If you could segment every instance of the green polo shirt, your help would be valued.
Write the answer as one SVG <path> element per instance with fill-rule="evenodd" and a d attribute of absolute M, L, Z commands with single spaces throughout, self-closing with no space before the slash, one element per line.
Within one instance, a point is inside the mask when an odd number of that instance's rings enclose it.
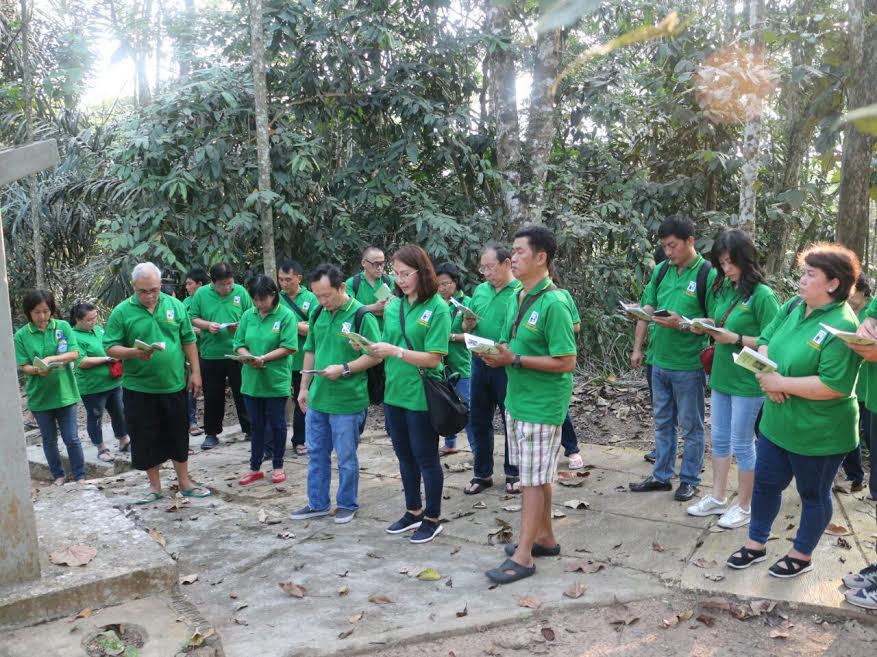
<path fill-rule="evenodd" d="M 386 306 L 384 316 L 383 341 L 405 349 L 447 355 L 451 323 L 450 310 L 440 295 L 436 294 L 425 301 L 410 305 L 407 298 L 393 297 Z M 388 404 L 415 411 L 427 411 L 427 406 L 423 384 L 417 367 L 394 357 L 385 359 L 385 371 L 386 379 L 384 401 Z M 411 347 L 402 336 L 400 317 L 400 306 L 404 308 L 405 328 Z M 436 368 L 426 370 L 428 375 L 437 378 L 442 377 L 443 367 L 441 361 Z"/>
<path fill-rule="evenodd" d="M 122 382 L 123 387 L 132 391 L 155 394 L 177 393 L 186 387 L 186 359 L 182 345 L 195 343 L 195 337 L 189 317 L 181 301 L 161 292 L 155 310 L 151 314 L 133 295 L 116 306 L 108 319 L 102 344 L 106 350 L 113 346 L 133 347 L 136 339 L 148 343 L 165 341 L 166 351 L 155 351 L 150 360 L 144 361 L 134 358 L 125 361 Z"/>
<path fill-rule="evenodd" d="M 188 315 L 190 309 L 193 297 L 189 296 L 182 300 L 183 305 Z M 200 352 L 200 333 L 196 333 L 196 343 L 199 347 Z M 194 326 L 193 329 L 194 331 Z"/>
<path fill-rule="evenodd" d="M 377 300 L 375 296 L 375 292 L 384 282 L 383 277 L 379 277 L 374 284 L 370 284 L 364 272 L 362 272 L 347 279 L 345 289 L 347 294 L 366 306 L 374 304 Z M 354 295 L 353 281 L 357 276 L 361 279 L 357 291 Z M 395 290 L 395 279 L 391 276 L 387 275 L 390 281 L 388 285 L 391 290 Z M 376 316 L 379 327 L 383 330 L 384 319 Z"/>
<path fill-rule="evenodd" d="M 381 340 L 381 334 L 376 317 L 371 313 L 365 314 L 357 332 L 355 325 L 355 314 L 364 305 L 351 297 L 345 304 L 333 313 L 323 309 L 316 320 L 312 319 L 304 350 L 314 354 L 314 369 L 321 370 L 331 365 L 341 365 L 358 359 L 363 353 L 351 348 L 349 339 L 343 337 L 343 333 L 354 331 L 373 342 Z M 366 409 L 369 403 L 367 372 L 362 371 L 334 381 L 318 375 L 314 376 L 309 388 L 308 405 L 310 409 L 329 414 L 348 415 L 358 413 Z"/>
<path fill-rule="evenodd" d="M 522 305 L 526 304 L 526 299 L 538 293 L 552 283 L 547 277 L 532 288 L 522 300 L 518 294 L 515 304 L 508 306 L 500 342 L 506 342 L 510 351 L 523 356 L 567 356 L 576 354 L 576 347 L 573 323 L 566 296 L 559 290 L 545 292 L 525 311 L 514 338 L 511 338 L 512 327 Z M 508 380 L 505 405 L 512 418 L 519 421 L 542 424 L 561 425 L 567 415 L 572 393 L 573 379 L 572 373 L 552 373 L 523 368 L 506 366 Z"/>
<path fill-rule="evenodd" d="M 86 331 L 77 327 L 73 327 L 79 347 L 79 358 L 76 363 L 75 373 L 80 394 L 85 395 L 95 394 L 113 390 L 121 385 L 121 380 L 111 378 L 109 368 L 106 364 L 86 369 L 80 369 L 78 365 L 85 357 L 94 357 L 101 358 L 107 356 L 103 344 L 104 329 L 96 324 L 92 331 Z"/>
<path fill-rule="evenodd" d="M 35 357 L 42 358 L 79 350 L 79 346 L 74 332 L 70 324 L 62 320 L 51 319 L 45 330 L 39 330 L 33 323 L 29 323 L 17 331 L 14 336 L 16 363 L 19 367 L 32 364 Z M 24 386 L 30 412 L 49 410 L 66 407 L 79 401 L 80 395 L 75 376 L 73 362 L 62 368 L 54 369 L 46 376 L 28 375 Z"/>
<path fill-rule="evenodd" d="M 285 292 L 281 292 L 281 298 L 284 303 L 293 313 L 297 321 L 304 321 L 309 322 L 314 312 L 319 305 L 316 296 L 310 291 L 303 286 L 299 286 L 299 291 L 295 298 L 291 299 Z M 304 347 L 307 336 L 298 335 L 297 349 L 296 353 L 292 356 L 291 365 L 293 372 L 300 372 L 303 367 L 304 353 Z M 300 310 L 304 317 L 299 314 Z"/>
<path fill-rule="evenodd" d="M 873 412 L 877 412 L 877 363 L 863 361 L 861 367 L 859 376 L 860 382 L 857 388 L 857 395 L 860 401 L 864 402 L 866 409 Z M 859 314 L 859 319 L 862 320 L 867 317 L 872 317 L 877 318 L 877 297 L 874 297 Z"/>
<path fill-rule="evenodd" d="M 218 294 L 212 283 L 208 285 L 203 285 L 194 295 L 188 309 L 189 317 L 222 324 L 226 323 L 239 322 L 244 312 L 253 307 L 251 299 L 244 287 L 238 284 L 234 284 L 229 294 L 223 297 Z M 198 343 L 201 358 L 212 360 L 222 360 L 226 354 L 232 353 L 235 333 L 227 329 L 222 329 L 215 335 L 208 330 L 202 329 Z"/>
<path fill-rule="evenodd" d="M 697 287 L 697 274 L 704 262 L 704 258 L 698 254 L 689 266 L 680 273 L 676 267 L 665 261 L 655 268 L 640 300 L 642 306 L 651 306 L 655 309 L 665 309 L 689 318 L 701 317 L 703 313 L 698 300 Z M 693 333 L 655 325 L 650 337 L 653 355 L 652 364 L 661 368 L 670 370 L 689 371 L 701 369 L 700 352 L 708 345 L 708 337 L 697 335 Z M 712 288 L 716 275 L 716 270 L 712 269 L 707 277 L 707 292 L 705 297 L 707 316 L 712 316 L 715 302 Z M 660 284 L 656 286 L 656 279 L 662 267 L 670 267 Z"/>
<path fill-rule="evenodd" d="M 858 444 L 858 409 L 854 389 L 861 359 L 841 340 L 833 336 L 819 325 L 823 323 L 844 331 L 855 331 L 859 323 L 848 303 L 835 301 L 813 310 L 805 318 L 806 304 L 801 303 L 789 313 L 789 300 L 759 337 L 757 343 L 768 345 L 768 357 L 777 363 L 779 373 L 784 376 L 797 377 L 817 376 L 823 384 L 844 396 L 836 399 L 822 400 L 811 400 L 790 396 L 782 403 L 775 403 L 766 398 L 760 431 L 773 442 L 792 453 L 809 456 L 820 456 L 847 453 Z"/>
<path fill-rule="evenodd" d="M 765 284 L 759 283 L 749 298 L 743 300 L 727 278 L 716 296 L 716 303 L 712 316 L 717 325 L 724 318 L 732 304 L 737 301 L 724 324 L 724 328 L 745 336 L 760 336 L 776 315 L 779 304 L 773 291 Z M 733 354 L 741 351 L 733 344 L 722 344 L 716 343 L 712 370 L 710 381 L 711 388 L 728 395 L 747 397 L 760 397 L 764 395 L 753 373 L 733 363 Z"/>
<path fill-rule="evenodd" d="M 560 288 L 559 291 L 566 301 L 574 325 L 575 323 L 581 323 L 581 317 L 571 293 L 566 288 Z"/>
<path fill-rule="evenodd" d="M 282 303 L 278 303 L 263 319 L 257 308 L 253 307 L 243 314 L 233 344 L 234 353 L 241 347 L 246 347 L 250 353 L 256 356 L 262 356 L 280 347 L 284 347 L 296 352 L 298 348 L 297 315 Z M 292 383 L 292 354 L 266 363 L 264 368 L 255 368 L 244 364 L 242 369 L 241 392 L 252 397 L 265 398 L 280 398 L 289 396 Z"/>
<path fill-rule="evenodd" d="M 480 318 L 472 333 L 478 336 L 496 341 L 500 340 L 508 307 L 516 305 L 516 295 L 523 287 L 519 280 L 514 279 L 497 291 L 490 281 L 484 281 L 475 288 L 469 306 Z"/>
<path fill-rule="evenodd" d="M 458 342 L 450 341 L 448 345 L 448 353 L 445 362 L 451 372 L 459 373 L 462 378 L 471 378 L 471 353 L 466 347 L 464 342 Z M 452 317 L 451 330 L 451 334 L 461 334 L 464 332 L 462 327 L 463 317 L 463 312 L 448 302 L 448 306 Z M 469 307 L 471 303 L 471 298 L 466 296 L 460 291 L 454 298 L 466 307 Z"/>

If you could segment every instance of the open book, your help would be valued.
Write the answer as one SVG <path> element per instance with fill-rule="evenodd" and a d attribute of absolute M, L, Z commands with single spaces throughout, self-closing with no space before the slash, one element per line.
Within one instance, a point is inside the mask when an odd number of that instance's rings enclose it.
<path fill-rule="evenodd" d="M 450 302 L 455 308 L 461 311 L 465 319 L 470 320 L 479 321 L 482 319 L 469 308 L 465 306 L 456 299 L 451 296 Z"/>
<path fill-rule="evenodd" d="M 695 328 L 709 333 L 715 335 L 722 334 L 730 336 L 735 336 L 735 333 L 721 327 L 716 326 L 713 320 L 709 319 L 699 318 L 692 320 L 682 317 L 682 325 L 685 327 Z"/>
<path fill-rule="evenodd" d="M 164 341 L 149 343 L 147 343 L 138 339 L 135 339 L 134 344 L 134 348 L 141 350 L 150 352 L 159 351 L 165 351 L 166 347 L 166 343 Z"/>
<path fill-rule="evenodd" d="M 251 354 L 250 355 L 234 354 L 225 354 L 224 358 L 235 361 L 243 363 L 251 363 L 257 361 L 259 358 Z"/>
<path fill-rule="evenodd" d="M 220 329 L 237 328 L 239 324 L 239 322 L 229 322 L 227 323 L 221 323 L 219 326 Z"/>
<path fill-rule="evenodd" d="M 496 347 L 496 343 L 492 340 L 466 333 L 464 333 L 465 344 L 468 350 L 474 353 L 488 355 L 496 355 L 500 353 L 498 348 Z"/>
<path fill-rule="evenodd" d="M 738 353 L 734 353 L 732 357 L 736 365 L 740 366 L 756 374 L 763 373 L 768 373 L 777 371 L 777 364 L 765 356 L 747 346 Z"/>
<path fill-rule="evenodd" d="M 652 321 L 652 313 L 648 312 L 641 305 L 634 303 L 626 303 L 619 301 L 620 305 L 626 314 L 641 320 L 648 321 Z"/>
<path fill-rule="evenodd" d="M 32 363 L 33 367 L 39 370 L 46 371 L 53 369 L 59 369 L 65 367 L 67 363 L 55 362 L 57 361 L 47 362 L 42 359 L 38 357 L 35 357 Z"/>
<path fill-rule="evenodd" d="M 303 374 L 310 374 L 319 375 L 321 376 L 325 374 L 325 369 L 318 370 L 314 369 L 302 369 L 301 372 Z"/>
<path fill-rule="evenodd" d="M 348 339 L 356 344 L 364 351 L 368 354 L 368 349 L 371 345 L 373 343 L 363 336 L 357 333 L 353 332 L 341 332 L 339 335 Z"/>
<path fill-rule="evenodd" d="M 382 283 L 380 287 L 375 290 L 374 294 L 376 301 L 381 301 L 391 295 L 392 291 L 386 283 Z"/>
<path fill-rule="evenodd" d="M 820 326 L 827 331 L 849 345 L 865 346 L 877 344 L 877 340 L 861 336 L 856 333 L 839 330 L 824 323 L 820 323 Z"/>

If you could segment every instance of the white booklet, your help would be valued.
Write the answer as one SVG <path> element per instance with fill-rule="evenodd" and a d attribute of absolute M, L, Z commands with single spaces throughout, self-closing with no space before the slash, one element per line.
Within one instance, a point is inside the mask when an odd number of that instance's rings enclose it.
<path fill-rule="evenodd" d="M 134 347 L 137 349 L 150 352 L 159 351 L 165 351 L 166 347 L 166 343 L 164 341 L 149 343 L 147 343 L 136 338 L 134 342 Z"/>
<path fill-rule="evenodd" d="M 466 333 L 464 333 L 465 344 L 468 350 L 474 353 L 486 355 L 496 355 L 500 353 L 494 341 L 489 339 Z"/>
<path fill-rule="evenodd" d="M 769 373 L 777 371 L 777 364 L 765 356 L 747 346 L 738 353 L 731 354 L 736 365 L 740 366 L 756 374 L 763 373 Z"/>
<path fill-rule="evenodd" d="M 452 297 L 450 299 L 451 304 L 457 309 L 461 311 L 465 319 L 477 321 L 480 321 L 481 319 L 476 313 L 469 308 L 465 306 L 456 299 Z"/>
<path fill-rule="evenodd" d="M 877 340 L 861 336 L 856 333 L 839 330 L 824 323 L 820 323 L 820 326 L 833 335 L 837 337 L 849 345 L 864 346 L 874 345 L 877 344 Z"/>
<path fill-rule="evenodd" d="M 341 332 L 339 335 L 348 339 L 356 344 L 364 351 L 368 354 L 368 349 L 373 343 L 363 336 L 357 333 L 351 331 L 349 332 Z"/>
<path fill-rule="evenodd" d="M 259 359 L 252 354 L 248 355 L 236 354 L 225 354 L 224 358 L 243 363 L 249 363 L 254 362 Z"/>
<path fill-rule="evenodd" d="M 619 303 L 626 314 L 641 320 L 648 321 L 652 321 L 652 313 L 648 312 L 641 305 L 634 303 L 625 303 L 619 300 Z"/>
<path fill-rule="evenodd" d="M 713 320 L 706 318 L 698 318 L 691 320 L 684 317 L 682 319 L 683 326 L 687 323 L 689 327 L 708 332 L 708 333 L 716 335 L 721 334 L 729 336 L 735 336 L 735 333 L 721 327 L 716 326 Z"/>
<path fill-rule="evenodd" d="M 375 290 L 374 294 L 376 301 L 381 301 L 391 295 L 392 291 L 386 283 L 382 283 L 380 287 Z"/>
<path fill-rule="evenodd" d="M 66 363 L 56 362 L 58 361 L 47 362 L 42 359 L 38 357 L 35 357 L 31 365 L 36 369 L 45 371 L 53 369 L 59 369 L 65 367 Z"/>
<path fill-rule="evenodd" d="M 239 326 L 239 322 L 229 322 L 227 323 L 221 323 L 219 326 L 220 329 L 236 328 Z"/>

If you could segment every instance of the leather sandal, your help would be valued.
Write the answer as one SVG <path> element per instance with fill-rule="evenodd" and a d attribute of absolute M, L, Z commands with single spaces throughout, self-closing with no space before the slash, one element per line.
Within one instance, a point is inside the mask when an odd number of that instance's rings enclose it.
<path fill-rule="evenodd" d="M 464 488 L 464 494 L 469 495 L 474 495 L 483 492 L 484 490 L 493 486 L 493 481 L 490 479 L 485 479 L 474 477 L 469 481 L 470 488 Z"/>

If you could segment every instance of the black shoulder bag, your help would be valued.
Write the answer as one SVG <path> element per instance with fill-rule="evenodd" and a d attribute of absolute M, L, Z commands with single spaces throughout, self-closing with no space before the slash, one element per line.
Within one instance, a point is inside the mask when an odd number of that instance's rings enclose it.
<path fill-rule="evenodd" d="M 453 435 L 462 430 L 468 422 L 468 404 L 460 398 L 457 392 L 447 379 L 447 369 L 443 370 L 443 379 L 437 379 L 429 376 L 423 368 L 418 368 L 423 384 L 431 424 L 433 428 L 439 435 L 446 436 Z M 404 299 L 400 299 L 400 319 L 402 335 L 409 349 L 414 351 L 413 345 L 406 335 L 404 308 Z"/>

